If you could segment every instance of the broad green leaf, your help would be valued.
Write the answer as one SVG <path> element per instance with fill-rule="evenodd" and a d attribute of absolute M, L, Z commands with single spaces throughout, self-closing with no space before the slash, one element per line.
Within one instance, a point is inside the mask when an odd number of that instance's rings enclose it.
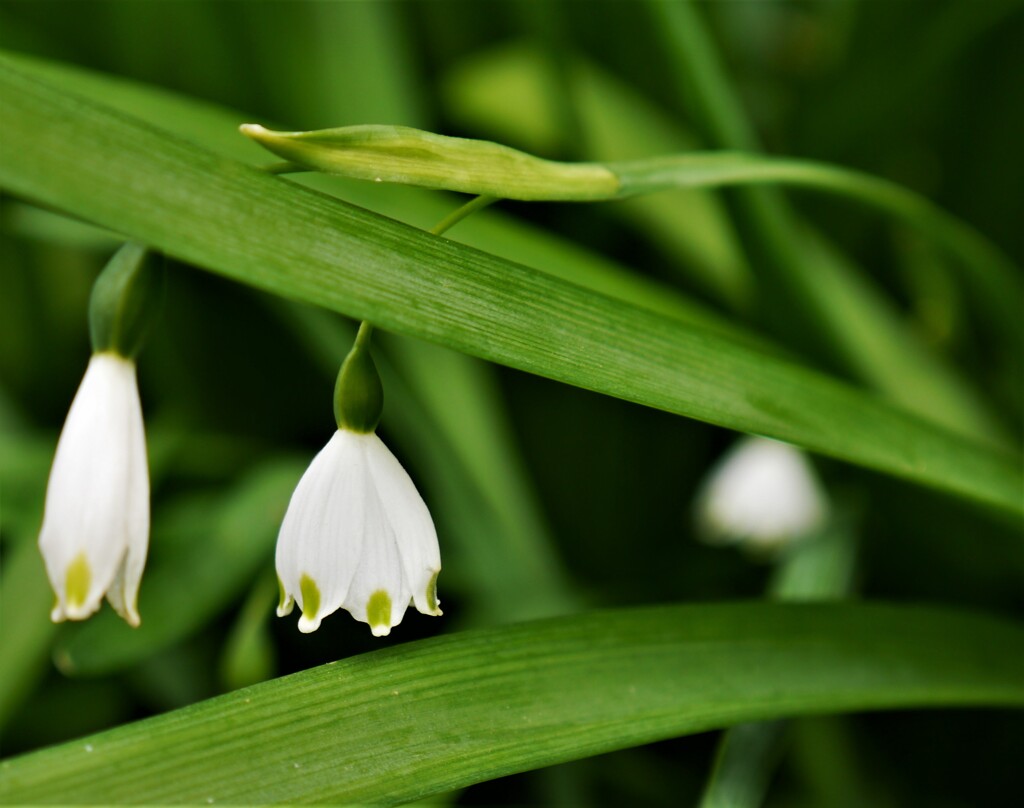
<path fill-rule="evenodd" d="M 733 339 L 770 350 L 781 350 L 760 336 L 667 285 L 638 274 L 593 251 L 492 209 L 473 216 L 459 225 L 453 239 L 581 285 Z M 266 153 L 235 131 L 242 115 L 202 101 L 182 97 L 161 89 L 57 63 L 18 55 L 8 55 L 21 70 L 149 123 L 221 155 L 256 165 L 266 164 Z M 410 187 L 386 186 L 311 174 L 298 177 L 301 183 L 426 230 L 451 211 L 454 203 L 447 197 Z M 41 222 L 39 215 L 14 217 L 13 225 L 38 237 L 53 236 L 66 239 L 66 233 L 54 233 L 53 223 Z M 95 238 L 107 231 L 94 229 Z"/>
<path fill-rule="evenodd" d="M 5 107 L 0 183 L 11 190 L 123 232 L 173 256 L 275 294 L 306 301 L 495 362 L 666 411 L 799 444 L 816 451 L 1019 512 L 1022 473 L 1012 453 L 982 447 L 815 372 L 518 265 L 402 225 L 210 153 L 27 76 L 0 59 L 0 91 Z"/>
<path fill-rule="evenodd" d="M 741 603 L 677 606 L 601 612 L 439 637 L 340 661 L 224 695 L 189 707 L 0 763 L 0 802 L 32 802 L 248 804 L 314 802 L 395 804 L 515 772 L 750 720 L 874 709 L 955 706 L 1024 707 L 1024 630 L 991 618 L 945 610 L 874 605 Z"/>

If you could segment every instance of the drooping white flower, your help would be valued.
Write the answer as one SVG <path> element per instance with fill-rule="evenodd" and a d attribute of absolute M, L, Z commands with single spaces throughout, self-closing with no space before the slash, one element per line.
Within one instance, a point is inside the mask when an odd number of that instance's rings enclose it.
<path fill-rule="evenodd" d="M 436 594 L 436 580 L 441 567 L 437 536 L 429 511 L 404 468 L 375 433 L 340 428 L 310 464 L 293 494 L 280 531 L 276 552 L 276 566 L 282 592 L 278 616 L 289 614 L 297 601 L 302 613 L 297 627 L 307 633 L 316 630 L 324 617 L 343 607 L 357 620 L 368 623 L 374 636 L 387 635 L 392 627 L 400 623 L 410 602 L 423 614 L 441 615 Z"/>
<path fill-rule="evenodd" d="M 133 627 L 140 623 L 136 600 L 148 548 L 149 524 L 149 484 L 144 429 L 134 362 L 113 352 L 94 353 L 72 404 L 60 437 L 49 479 L 39 544 L 57 601 L 50 616 L 54 621 L 86 619 L 98 609 L 104 594 L 117 612 Z"/>
<path fill-rule="evenodd" d="M 772 549 L 806 537 L 823 524 L 829 505 L 809 461 L 800 450 L 788 444 L 761 437 L 751 436 L 739 440 L 711 471 L 697 499 L 697 516 L 706 538 L 714 543 L 743 543 L 753 548 Z"/>

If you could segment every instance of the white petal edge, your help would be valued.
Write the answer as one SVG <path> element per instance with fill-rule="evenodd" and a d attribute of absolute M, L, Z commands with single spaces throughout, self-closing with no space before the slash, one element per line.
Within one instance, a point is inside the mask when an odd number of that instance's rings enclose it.
<path fill-rule="evenodd" d="M 107 599 L 118 614 L 135 628 L 142 622 L 137 607 L 138 594 L 148 552 L 150 524 L 149 476 L 143 415 L 136 382 L 132 387 L 132 395 L 129 404 L 130 439 L 128 504 L 125 516 L 128 543 L 124 558 L 107 593 Z"/>

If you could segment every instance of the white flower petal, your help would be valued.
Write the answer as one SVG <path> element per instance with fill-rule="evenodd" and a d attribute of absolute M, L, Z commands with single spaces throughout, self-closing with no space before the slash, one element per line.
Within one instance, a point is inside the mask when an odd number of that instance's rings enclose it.
<path fill-rule="evenodd" d="M 125 582 L 137 589 L 148 540 L 148 475 L 145 464 L 145 449 L 134 363 L 112 353 L 94 354 L 71 407 L 59 441 L 48 483 L 43 525 L 38 541 L 57 600 L 52 619 L 83 619 L 94 613 L 126 560 L 130 545 L 134 548 L 130 572 L 125 570 Z M 134 615 L 134 602 L 129 613 Z"/>
<path fill-rule="evenodd" d="M 698 499 L 699 517 L 711 540 L 722 542 L 742 542 L 753 545 L 776 546 L 804 537 L 821 525 L 827 513 L 827 503 L 810 464 L 801 451 L 791 445 L 760 437 L 749 437 L 738 442 L 712 471 Z"/>
<path fill-rule="evenodd" d="M 127 508 L 125 515 L 128 544 L 126 554 L 107 593 L 107 598 L 117 613 L 131 625 L 137 627 L 141 621 L 137 607 L 138 592 L 148 552 L 148 541 L 150 525 L 149 480 L 144 426 L 137 386 L 133 386 L 133 395 L 129 404 L 130 420 L 129 486 Z"/>
<path fill-rule="evenodd" d="M 384 515 L 392 527 L 404 570 L 417 610 L 425 614 L 440 615 L 435 590 L 437 576 L 441 568 L 439 546 L 435 528 L 428 509 L 408 474 L 387 447 L 375 434 L 367 448 L 369 473 L 381 501 Z"/>
<path fill-rule="evenodd" d="M 411 590 L 405 576 L 394 531 L 388 519 L 384 504 L 374 486 L 367 467 L 364 472 L 367 476 L 365 537 L 362 556 L 344 606 L 356 620 L 368 623 L 375 637 L 387 635 L 391 627 L 400 624 L 411 598 Z M 370 450 L 370 445 L 364 445 L 364 451 Z"/>
<path fill-rule="evenodd" d="M 291 499 L 279 535 L 276 553 L 276 566 L 280 582 L 287 597 L 295 600 L 303 612 L 299 629 L 308 632 L 315 630 L 322 619 L 342 606 L 362 554 L 366 480 L 364 472 L 361 446 L 353 433 L 338 431 L 314 459 L 300 481 Z"/>

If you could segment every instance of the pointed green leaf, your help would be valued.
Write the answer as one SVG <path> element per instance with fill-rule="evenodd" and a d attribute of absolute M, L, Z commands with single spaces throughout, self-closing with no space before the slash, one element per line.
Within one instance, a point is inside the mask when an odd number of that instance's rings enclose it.
<path fill-rule="evenodd" d="M 1001 621 L 944 610 L 856 604 L 747 604 L 676 606 L 600 612 L 446 636 L 363 655 L 260 684 L 166 714 L 0 763 L 0 803 L 192 804 L 353 803 L 395 804 L 515 772 L 750 720 L 873 709 L 954 706 L 1024 706 L 1024 630 Z"/>
<path fill-rule="evenodd" d="M 529 269 L 397 223 L 211 153 L 24 74 L 0 58 L 0 95 L 4 100 L 0 185 L 122 232 L 169 254 L 274 294 L 304 300 L 502 364 L 659 409 L 800 444 L 809 449 L 1022 513 L 1022 473 L 1015 454 L 977 445 L 816 372 Z"/>

